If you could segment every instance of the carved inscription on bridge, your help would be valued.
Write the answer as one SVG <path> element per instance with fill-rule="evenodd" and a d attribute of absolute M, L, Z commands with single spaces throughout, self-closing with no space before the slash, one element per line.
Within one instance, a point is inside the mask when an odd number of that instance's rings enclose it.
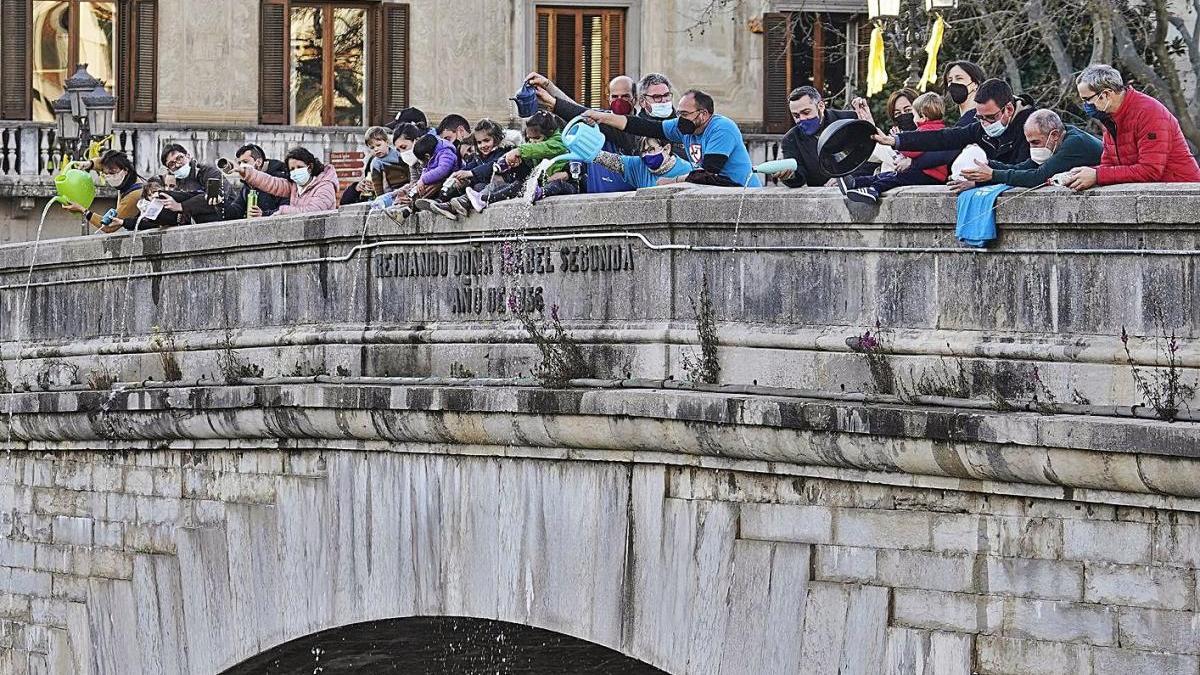
<path fill-rule="evenodd" d="M 491 247 L 478 246 L 454 249 L 434 246 L 376 253 L 374 257 L 374 276 L 378 279 L 406 279 L 430 282 L 444 287 L 451 315 L 501 315 L 512 312 L 541 311 L 545 306 L 545 281 L 549 279 L 564 281 L 589 275 L 632 273 L 634 269 L 633 246 L 627 243 L 598 243 L 559 245 L 519 245 L 515 242 Z"/>

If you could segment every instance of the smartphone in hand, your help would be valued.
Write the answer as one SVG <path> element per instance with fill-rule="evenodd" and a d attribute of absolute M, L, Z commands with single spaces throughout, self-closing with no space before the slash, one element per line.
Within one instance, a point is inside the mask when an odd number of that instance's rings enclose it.
<path fill-rule="evenodd" d="M 206 198 L 211 201 L 221 198 L 221 178 L 211 178 L 207 180 L 206 189 Z"/>

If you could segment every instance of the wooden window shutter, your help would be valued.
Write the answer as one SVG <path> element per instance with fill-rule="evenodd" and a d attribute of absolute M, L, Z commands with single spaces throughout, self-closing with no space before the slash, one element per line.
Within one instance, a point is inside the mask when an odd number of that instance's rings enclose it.
<path fill-rule="evenodd" d="M 0 118 L 11 120 L 27 120 L 32 118 L 32 68 L 31 59 L 32 49 L 31 30 L 32 16 L 30 0 L 0 0 L 0 72 Z"/>
<path fill-rule="evenodd" d="M 261 124 L 289 124 L 289 91 L 290 13 L 289 0 L 261 0 L 259 77 L 259 119 Z"/>
<path fill-rule="evenodd" d="M 604 82 L 606 88 L 605 95 L 607 100 L 607 84 L 613 78 L 625 74 L 625 17 L 623 12 L 619 11 L 607 13 L 607 51 L 608 67 Z"/>
<path fill-rule="evenodd" d="M 763 16 L 764 35 L 763 118 L 765 129 L 768 133 L 785 133 L 791 125 L 791 118 L 787 103 L 791 80 L 791 24 L 790 15 L 781 13 L 770 13 Z"/>
<path fill-rule="evenodd" d="M 553 76 L 548 75 L 562 91 L 579 101 L 583 98 L 580 83 L 582 79 L 582 30 L 577 30 L 577 24 L 582 25 L 582 14 L 562 12 L 554 16 L 553 60 L 555 65 Z"/>
<path fill-rule="evenodd" d="M 553 62 L 552 64 L 553 25 L 551 21 L 551 13 L 547 10 L 539 10 L 537 14 L 536 41 L 536 70 L 552 80 L 555 78 Z"/>
<path fill-rule="evenodd" d="M 410 8 L 409 4 L 385 3 L 377 8 L 373 23 L 376 33 L 374 43 L 378 45 L 372 65 L 373 71 L 376 75 L 373 80 L 378 83 L 378 96 L 371 99 L 372 116 L 377 124 L 386 124 L 394 120 L 397 113 L 409 106 L 409 62 Z"/>
<path fill-rule="evenodd" d="M 158 9 L 156 0 L 125 0 L 120 6 L 118 14 L 118 120 L 130 122 L 156 122 L 157 86 Z"/>

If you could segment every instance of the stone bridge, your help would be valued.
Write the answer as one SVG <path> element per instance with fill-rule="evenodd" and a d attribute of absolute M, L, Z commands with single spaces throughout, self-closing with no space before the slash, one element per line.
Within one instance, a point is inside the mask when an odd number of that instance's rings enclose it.
<path fill-rule="evenodd" d="M 502 205 L 459 225 L 420 217 L 402 223 L 360 211 L 0 248 L 0 442 L 0 673 L 341 673 L 401 666 L 405 672 L 851 673 L 1200 673 L 1200 431 L 1196 419 L 1200 189 L 1102 189 L 1082 196 L 1047 189 L 1007 200 L 998 209 L 1002 240 L 985 253 L 960 249 L 952 239 L 952 200 L 941 194 L 901 191 L 875 212 L 850 209 L 827 191 L 738 193 L 715 189 L 653 189 L 637 195 Z M 716 317 L 720 384 L 692 383 L 700 354 L 696 313 Z M 573 346 L 583 355 L 570 381 L 552 382 L 545 369 Z M 534 311 L 532 332 L 516 315 L 539 307 L 562 320 L 564 339 Z"/>

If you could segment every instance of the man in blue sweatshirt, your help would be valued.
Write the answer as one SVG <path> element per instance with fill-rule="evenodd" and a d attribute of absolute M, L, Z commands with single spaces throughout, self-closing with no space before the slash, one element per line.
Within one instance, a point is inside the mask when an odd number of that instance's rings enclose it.
<path fill-rule="evenodd" d="M 1036 187 L 1044 184 L 1055 175 L 1082 166 L 1094 166 L 1099 164 L 1102 151 L 1102 143 L 1100 139 L 1073 126 L 1065 125 L 1056 112 L 1040 108 L 1032 113 L 1024 126 L 1024 133 L 1029 145 L 1030 159 L 1020 163 L 1008 164 L 993 160 L 985 164 L 977 161 L 978 167 L 963 169 L 963 176 L 969 180 L 979 183 L 991 182 L 1019 187 Z"/>

